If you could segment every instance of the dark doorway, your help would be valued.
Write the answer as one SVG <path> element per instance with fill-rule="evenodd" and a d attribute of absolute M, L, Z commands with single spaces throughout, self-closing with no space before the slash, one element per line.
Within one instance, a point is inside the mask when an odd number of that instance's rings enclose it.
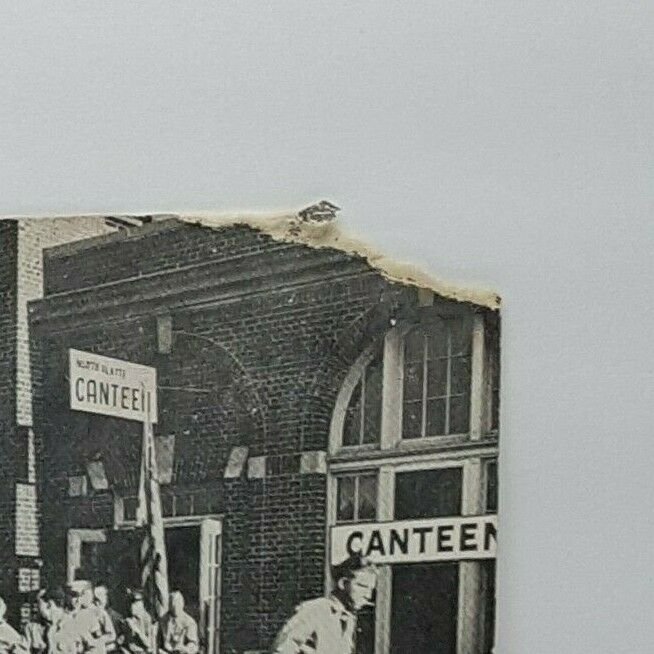
<path fill-rule="evenodd" d="M 458 564 L 447 563 L 425 564 L 393 565 L 391 637 L 391 654 L 456 654 L 458 598 Z"/>
<path fill-rule="evenodd" d="M 166 528 L 165 533 L 168 563 L 169 591 L 180 590 L 184 597 L 187 611 L 195 620 L 199 620 L 199 551 L 200 529 L 199 525 L 184 527 Z"/>
<path fill-rule="evenodd" d="M 141 530 L 118 530 L 108 532 L 107 555 L 108 574 L 104 582 L 109 586 L 110 596 L 110 605 L 122 615 L 129 615 L 129 598 L 128 591 L 140 587 L 141 570 L 139 560 L 139 554 L 141 545 L 142 535 Z"/>
<path fill-rule="evenodd" d="M 391 654 L 455 654 L 457 640 L 459 563 L 431 563 L 421 564 L 393 565 L 392 573 Z M 395 502 L 395 519 L 414 519 L 461 515 L 462 467 L 450 467 L 398 473 L 396 477 Z"/>
<path fill-rule="evenodd" d="M 375 644 L 375 607 L 374 605 L 363 608 L 359 613 L 357 617 L 356 640 L 356 654 L 374 654 Z"/>

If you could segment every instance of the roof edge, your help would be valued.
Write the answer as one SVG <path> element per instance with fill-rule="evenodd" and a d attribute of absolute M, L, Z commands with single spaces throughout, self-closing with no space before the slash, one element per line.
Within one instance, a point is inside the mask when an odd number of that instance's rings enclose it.
<path fill-rule="evenodd" d="M 333 248 L 348 254 L 363 257 L 370 266 L 379 272 L 388 280 L 430 290 L 442 297 L 460 302 L 470 303 L 496 311 L 500 309 L 501 301 L 499 294 L 491 290 L 478 288 L 468 288 L 433 277 L 414 265 L 397 261 L 357 238 L 343 229 L 338 221 L 320 222 L 309 222 L 301 219 L 299 213 L 281 213 L 215 214 L 207 212 L 178 213 L 178 219 L 187 223 L 217 229 L 235 225 L 247 225 L 264 233 L 276 240 L 301 244 L 316 248 Z"/>
<path fill-rule="evenodd" d="M 315 248 L 332 248 L 365 259 L 369 265 L 390 281 L 429 290 L 444 298 L 460 302 L 466 302 L 496 311 L 500 309 L 501 299 L 498 293 L 489 289 L 466 287 L 431 276 L 413 264 L 397 261 L 367 244 L 343 229 L 338 219 L 320 222 L 303 219 L 300 211 L 230 213 L 194 211 L 177 213 L 165 212 L 147 214 L 153 217 L 153 222 L 132 229 L 82 240 L 49 249 L 51 255 L 62 254 L 66 250 L 95 246 L 103 243 L 140 238 L 157 231 L 173 228 L 177 222 L 217 229 L 233 226 L 248 226 L 265 234 L 278 241 L 297 243 Z M 53 218 L 92 218 L 104 219 L 110 214 L 84 214 L 77 216 L 49 216 Z M 146 214 L 141 212 L 132 214 L 121 212 L 112 216 L 137 216 Z M 35 218 L 26 216 L 6 216 L 16 220 Z"/>

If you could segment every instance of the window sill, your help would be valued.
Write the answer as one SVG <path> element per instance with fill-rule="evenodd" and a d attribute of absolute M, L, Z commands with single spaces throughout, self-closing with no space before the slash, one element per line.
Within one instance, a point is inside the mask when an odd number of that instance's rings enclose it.
<path fill-rule="evenodd" d="M 419 454 L 448 451 L 453 451 L 492 446 L 496 446 L 498 441 L 497 432 L 492 432 L 482 436 L 479 440 L 472 440 L 469 434 L 462 434 L 438 437 L 429 437 L 411 440 L 403 440 L 398 442 L 392 447 L 383 449 L 378 446 L 343 447 L 329 456 L 329 463 L 337 463 L 365 459 L 372 460 L 391 457 L 400 457 L 409 454 Z"/>

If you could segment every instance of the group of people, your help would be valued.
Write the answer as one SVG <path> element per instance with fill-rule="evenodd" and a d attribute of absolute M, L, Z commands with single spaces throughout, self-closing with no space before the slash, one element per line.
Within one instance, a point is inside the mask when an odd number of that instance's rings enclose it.
<path fill-rule="evenodd" d="M 200 646 L 197 622 L 184 610 L 184 598 L 178 590 L 170 594 L 168 613 L 158 622 L 153 621 L 145 607 L 143 595 L 138 592 L 131 593 L 129 614 L 125 619 L 109 606 L 107 587 L 100 585 L 94 587 L 86 582 L 73 582 L 64 594 L 61 590 L 41 591 L 38 597 L 38 618 L 26 624 L 22 636 L 5 621 L 6 605 L 0 597 L 0 654 L 199 654 Z M 303 602 L 279 632 L 272 645 L 272 654 L 353 654 L 355 650 L 357 615 L 361 609 L 373 603 L 376 580 L 376 568 L 359 555 L 354 555 L 332 569 L 334 586 L 331 595 Z"/>
<path fill-rule="evenodd" d="M 7 606 L 0 597 L 0 654 L 199 654 L 199 637 L 197 623 L 185 610 L 183 596 L 178 590 L 170 594 L 169 610 L 162 620 L 154 622 L 146 609 L 142 592 L 130 592 L 129 615 L 124 618 L 109 605 L 107 588 L 102 585 L 94 586 L 88 582 L 76 581 L 69 585 L 65 591 L 58 589 L 40 591 L 37 598 L 38 615 L 35 619 L 27 623 L 21 635 L 5 619 Z"/>

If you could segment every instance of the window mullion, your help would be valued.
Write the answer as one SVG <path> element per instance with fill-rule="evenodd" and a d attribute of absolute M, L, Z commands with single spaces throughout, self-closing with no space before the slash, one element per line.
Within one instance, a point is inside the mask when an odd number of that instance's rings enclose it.
<path fill-rule="evenodd" d="M 447 323 L 447 348 L 446 371 L 446 389 L 445 396 L 446 394 L 445 407 L 445 425 L 444 434 L 447 435 L 450 433 L 450 412 L 451 390 L 452 357 L 452 335 L 451 324 Z"/>
<path fill-rule="evenodd" d="M 423 337 L 423 354 L 422 359 L 423 367 L 422 404 L 421 427 L 421 434 L 423 438 L 427 435 L 427 407 L 428 385 L 428 336 L 427 332 L 424 332 Z"/>
<path fill-rule="evenodd" d="M 360 475 L 354 475 L 354 487 L 353 510 L 353 521 L 357 522 L 359 518 L 359 487 Z"/>
<path fill-rule="evenodd" d="M 484 361 L 485 357 L 484 350 L 484 316 L 476 313 L 473 320 L 471 362 L 470 401 L 470 436 L 472 440 L 478 440 L 482 437 L 483 425 L 484 379 L 485 374 L 484 367 Z"/>
<path fill-rule="evenodd" d="M 392 621 L 392 565 L 383 565 L 379 567 L 377 581 L 377 595 L 375 611 L 376 615 L 375 624 L 375 654 L 387 654 L 390 649 L 390 628 Z M 377 521 L 390 521 L 394 519 L 395 473 L 393 465 L 385 464 L 380 467 L 378 476 L 377 505 Z"/>
<path fill-rule="evenodd" d="M 366 377 L 367 367 L 365 367 L 361 379 L 360 405 L 359 426 L 359 444 L 363 444 L 364 440 L 365 418 L 365 405 L 366 383 Z"/>
<path fill-rule="evenodd" d="M 382 450 L 394 448 L 402 438 L 403 394 L 403 381 L 404 377 L 402 336 L 398 329 L 390 331 L 385 337 L 384 344 L 382 379 L 381 431 L 380 446 Z"/>

